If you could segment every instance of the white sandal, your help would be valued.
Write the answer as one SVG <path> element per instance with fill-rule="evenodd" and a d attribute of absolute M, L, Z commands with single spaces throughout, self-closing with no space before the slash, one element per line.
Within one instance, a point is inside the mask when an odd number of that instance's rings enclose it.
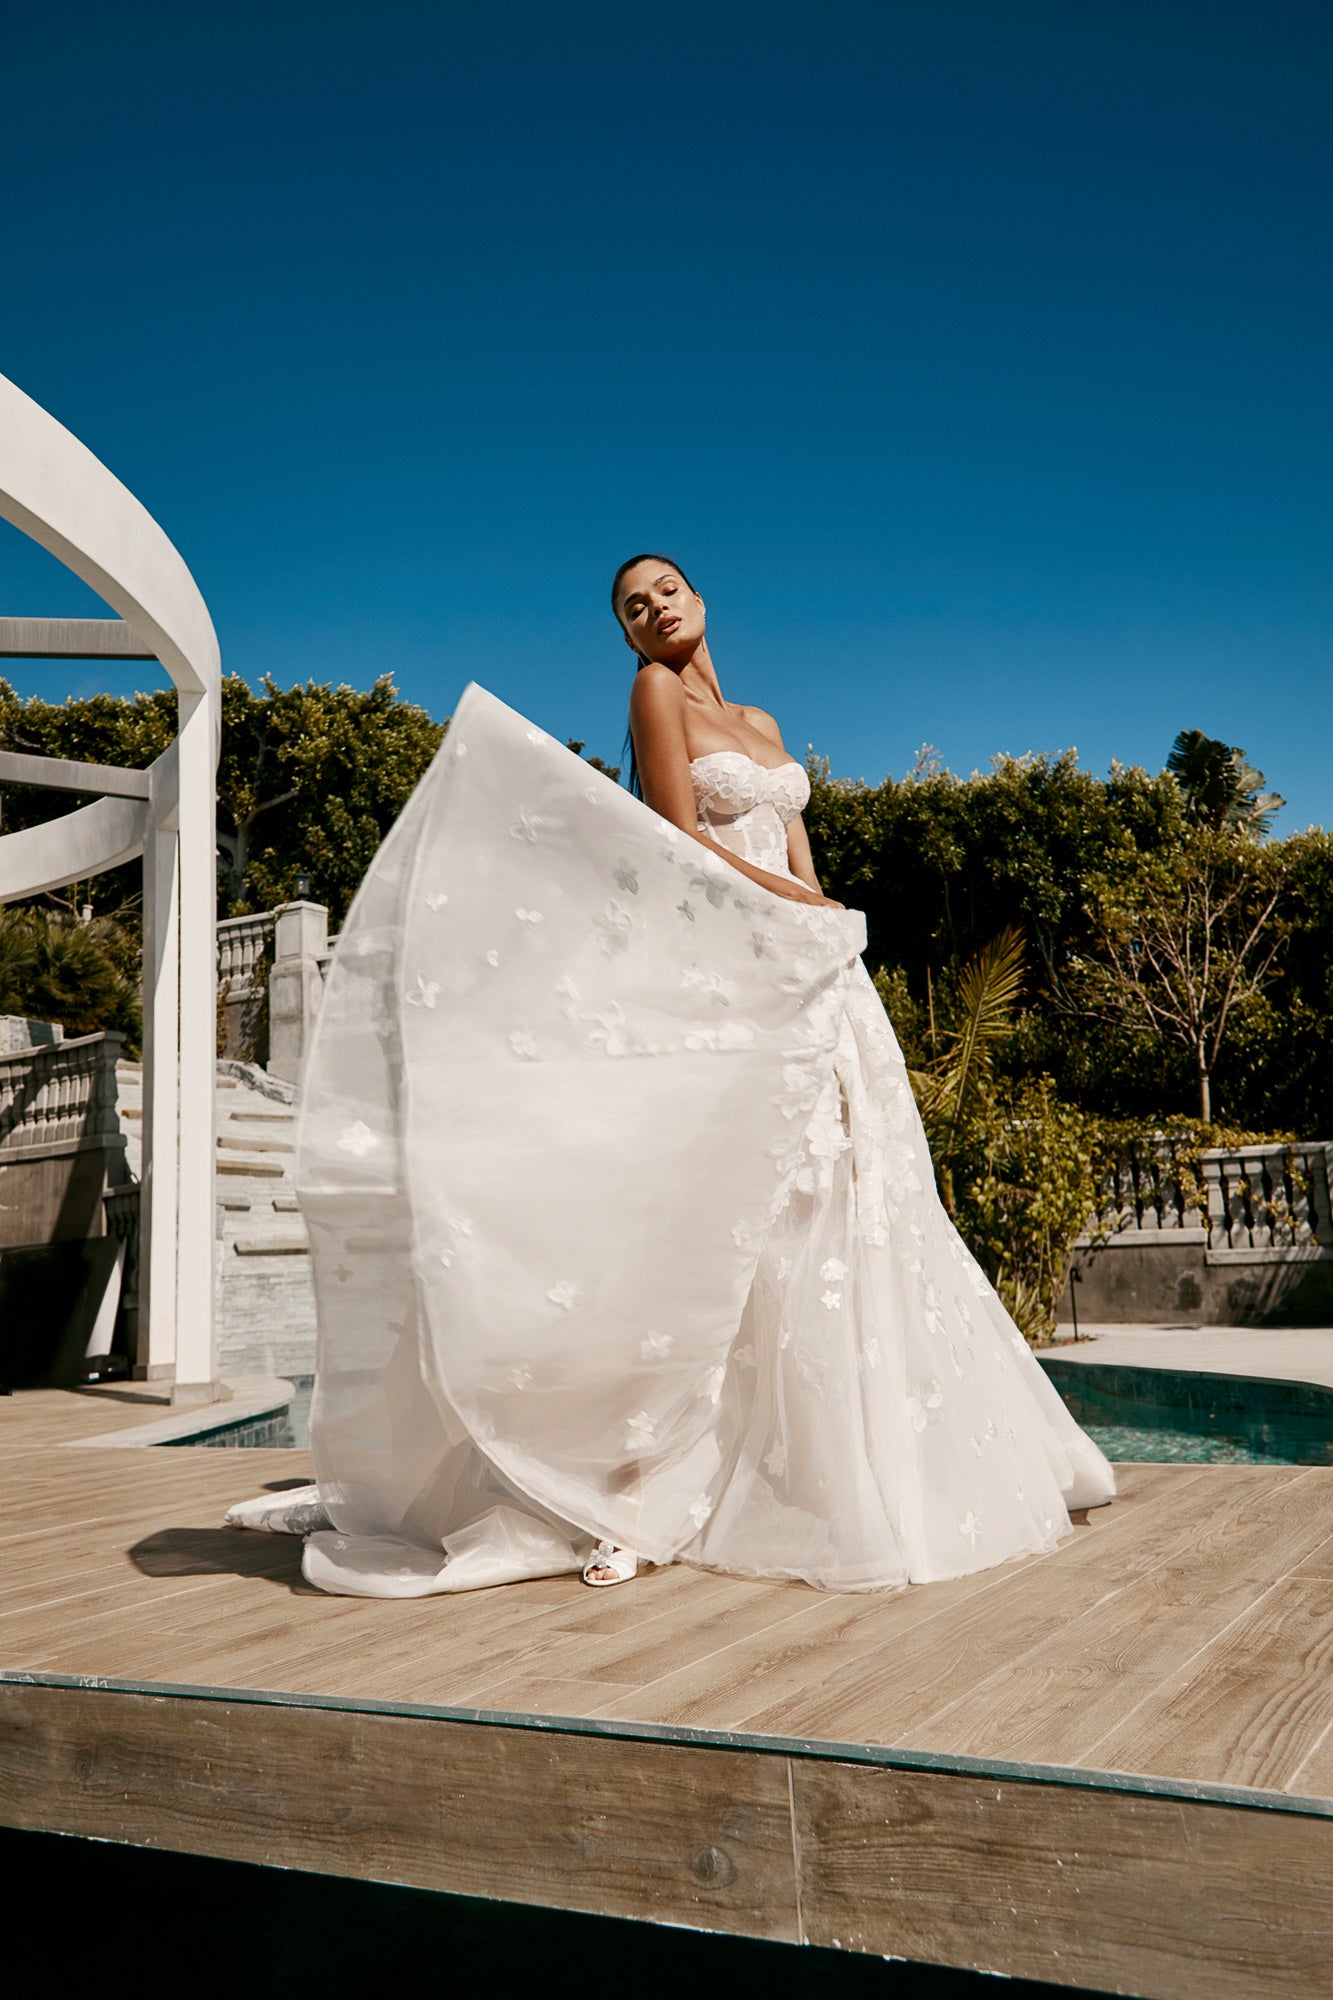
<path fill-rule="evenodd" d="M 637 1570 L 637 1558 L 633 1553 L 602 1539 L 596 1545 L 592 1555 L 582 1570 L 582 1581 L 592 1587 L 608 1587 L 633 1579 Z M 591 1573 L 598 1569 L 608 1569 L 613 1573 L 608 1576 L 596 1576 Z"/>

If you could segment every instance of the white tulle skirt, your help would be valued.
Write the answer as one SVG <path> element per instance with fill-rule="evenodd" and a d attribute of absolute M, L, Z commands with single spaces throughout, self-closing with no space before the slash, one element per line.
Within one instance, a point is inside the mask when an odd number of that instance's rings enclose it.
<path fill-rule="evenodd" d="M 1112 1469 L 1073 1421 L 942 1209 L 896 1039 L 859 957 L 865 935 L 859 914 L 801 907 L 757 888 L 475 685 L 462 698 L 442 750 L 374 863 L 341 934 L 306 1080 L 296 1181 L 312 1244 L 319 1317 L 318 1371 L 311 1434 L 318 1490 L 233 1509 L 240 1523 L 306 1531 L 305 1574 L 328 1591 L 400 1597 L 463 1589 L 578 1568 L 601 1536 L 658 1563 L 679 1560 L 850 1591 L 947 1578 L 1055 1545 L 1076 1509 L 1113 1497 Z"/>

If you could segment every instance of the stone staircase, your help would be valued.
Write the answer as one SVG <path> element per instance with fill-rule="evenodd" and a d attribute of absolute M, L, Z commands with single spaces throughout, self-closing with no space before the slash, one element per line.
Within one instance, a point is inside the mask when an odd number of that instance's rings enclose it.
<path fill-rule="evenodd" d="M 250 1064 L 226 1061 L 217 1069 L 216 1250 L 218 1287 L 217 1364 L 220 1375 L 310 1376 L 314 1371 L 315 1315 L 308 1243 L 291 1178 L 295 1149 L 296 1112 L 295 1089 Z M 117 1103 L 131 1172 L 138 1180 L 141 1171 L 142 1073 L 139 1063 L 117 1063 Z"/>

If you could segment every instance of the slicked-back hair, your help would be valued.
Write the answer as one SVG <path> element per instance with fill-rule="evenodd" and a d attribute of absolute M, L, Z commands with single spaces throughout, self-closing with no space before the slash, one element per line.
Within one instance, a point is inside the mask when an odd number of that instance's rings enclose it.
<path fill-rule="evenodd" d="M 621 580 L 630 569 L 645 561 L 660 563 L 674 570 L 693 592 L 695 588 L 681 566 L 673 557 L 657 552 L 644 552 L 632 556 L 619 565 L 612 580 L 611 591 L 611 603 L 613 612 L 619 623 L 619 613 L 617 605 L 617 592 Z"/>

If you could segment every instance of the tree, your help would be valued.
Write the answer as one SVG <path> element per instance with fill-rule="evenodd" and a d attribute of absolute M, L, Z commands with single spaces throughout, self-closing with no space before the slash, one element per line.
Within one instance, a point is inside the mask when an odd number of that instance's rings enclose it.
<path fill-rule="evenodd" d="M 0 1012 L 60 1023 L 69 1035 L 80 1036 L 111 1028 L 125 1033 L 131 1050 L 137 1050 L 141 1030 L 137 941 L 122 927 L 104 918 L 83 924 L 63 913 L 11 907 L 0 911 Z"/>
<path fill-rule="evenodd" d="M 1085 1013 L 1098 1022 L 1157 1035 L 1187 1051 L 1197 1079 L 1201 1119 L 1212 1121 L 1212 1077 L 1226 1036 L 1236 1014 L 1259 1003 L 1273 977 L 1284 937 L 1272 921 L 1284 892 L 1286 873 L 1281 849 L 1261 847 L 1256 840 L 1199 826 L 1176 854 L 1155 859 L 1130 884 L 1095 877 L 1090 886 L 1090 904 L 1096 937 L 1095 953 L 1073 968 L 1069 985 Z"/>
<path fill-rule="evenodd" d="M 308 880 L 310 897 L 328 906 L 333 923 L 340 923 L 372 858 L 437 751 L 447 726 L 435 723 L 423 709 L 398 697 L 391 675 L 383 675 L 366 691 L 309 682 L 284 690 L 266 676 L 258 694 L 236 675 L 223 680 L 222 746 L 218 777 L 218 838 L 223 906 L 227 914 L 244 914 L 293 899 L 301 876 Z"/>
<path fill-rule="evenodd" d="M 233 674 L 223 678 L 217 824 L 221 914 L 242 914 L 292 899 L 302 875 L 339 923 L 375 852 L 438 748 L 446 727 L 397 695 L 391 676 L 384 675 L 367 691 L 310 682 L 283 691 L 267 676 L 258 692 Z M 126 698 L 102 695 L 54 704 L 20 698 L 0 680 L 0 747 L 83 761 L 144 769 L 168 746 L 176 731 L 176 693 L 163 689 Z M 5 788 L 5 824 L 11 828 L 44 822 L 70 809 L 69 796 L 31 788 Z M 137 891 L 137 867 L 99 878 L 89 895 L 100 913 L 124 905 Z"/>
<path fill-rule="evenodd" d="M 1265 775 L 1248 764 L 1243 750 L 1208 737 L 1198 729 L 1179 732 L 1167 760 L 1166 768 L 1177 780 L 1184 796 L 1186 817 L 1191 823 L 1216 830 L 1245 828 L 1257 834 L 1266 834 L 1276 812 L 1287 802 L 1277 793 L 1264 791 Z"/>

